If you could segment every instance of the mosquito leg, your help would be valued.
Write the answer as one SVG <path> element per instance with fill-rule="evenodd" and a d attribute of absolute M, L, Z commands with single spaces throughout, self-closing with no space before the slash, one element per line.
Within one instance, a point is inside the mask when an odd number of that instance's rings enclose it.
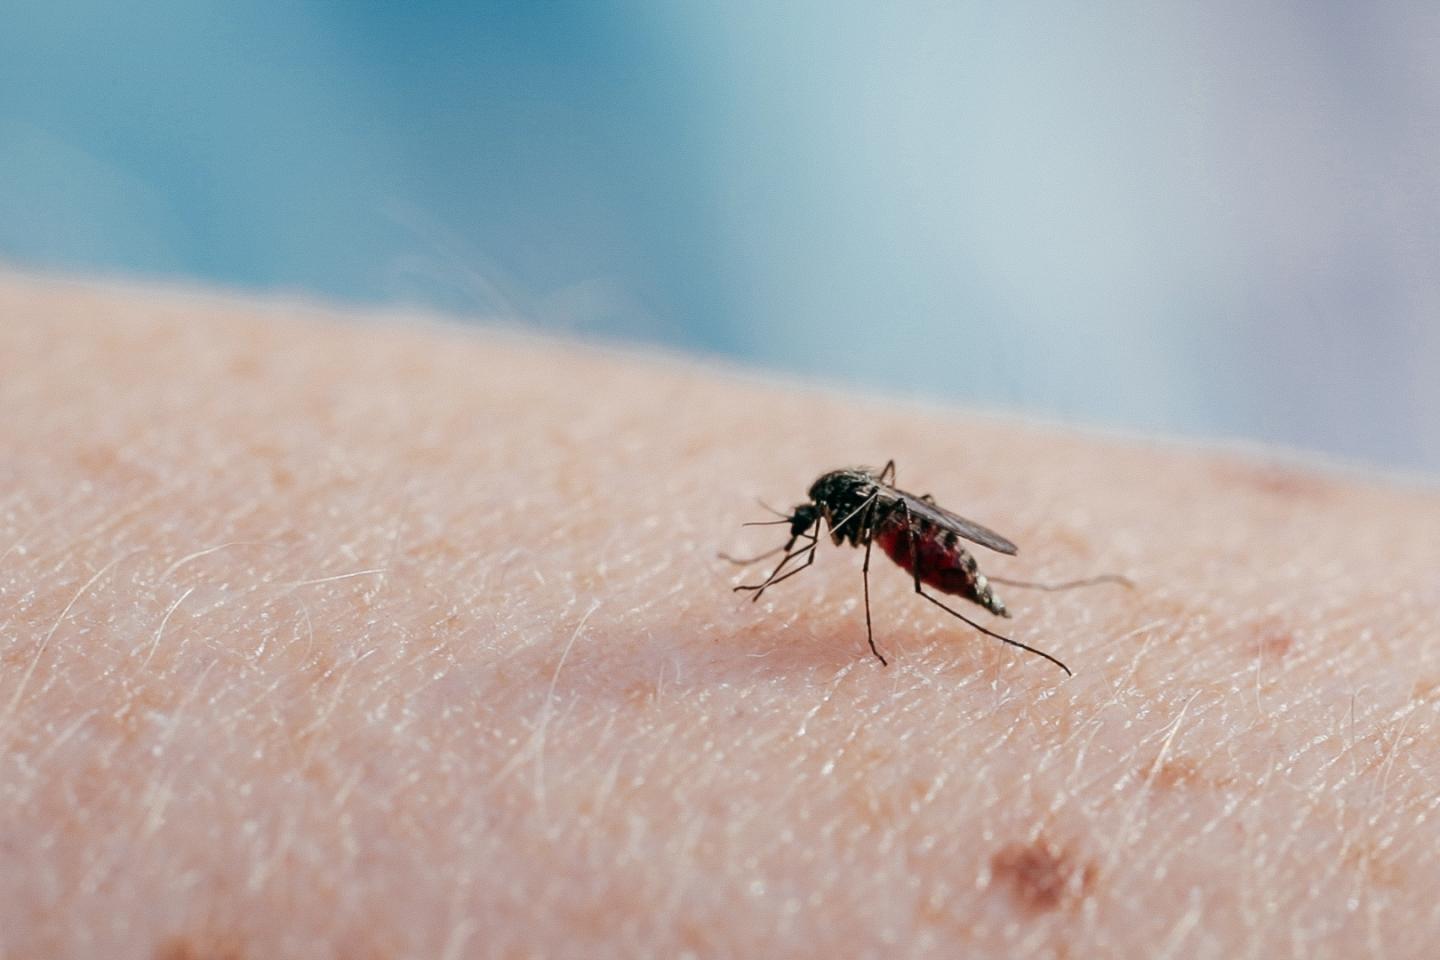
<path fill-rule="evenodd" d="M 811 549 L 811 545 L 806 545 L 792 551 L 786 546 L 787 552 L 767 576 L 764 580 L 757 584 L 751 585 L 741 585 L 734 589 L 761 589 L 776 579 L 784 568 L 794 559 L 804 554 Z"/>
<path fill-rule="evenodd" d="M 813 562 L 818 543 L 818 534 L 812 530 L 792 538 L 785 546 L 787 553 L 770 573 L 765 580 L 758 584 L 735 586 L 734 591 L 755 591 L 754 599 L 758 600 L 760 596 L 768 587 L 780 582 L 808 567 Z M 803 554 L 808 554 L 805 563 L 781 576 L 781 572 L 792 560 Z M 791 547 L 800 536 L 809 538 L 809 544 L 791 552 Z"/>
<path fill-rule="evenodd" d="M 1017 580 L 994 576 L 989 576 L 988 580 L 992 582 L 1015 587 L 1036 589 L 1046 591 L 1057 591 L 1080 587 L 1110 583 L 1133 589 L 1135 585 L 1130 579 L 1117 575 L 1103 575 L 1090 578 L 1056 583 L 1036 582 Z"/>
<path fill-rule="evenodd" d="M 1073 672 L 1062 662 L 1048 653 L 993 631 L 960 613 L 924 591 L 920 577 L 918 558 L 918 538 L 915 533 L 912 519 L 908 509 L 902 501 L 899 508 L 905 518 L 906 535 L 910 550 L 911 568 L 915 592 L 926 599 L 983 634 L 999 640 L 1007 644 L 1035 654 L 1057 665 L 1069 676 L 1073 676 Z"/>
<path fill-rule="evenodd" d="M 1024 650 L 1044 658 L 1059 667 L 1069 676 L 1073 676 L 1073 672 L 1061 661 L 1049 653 L 993 631 L 960 613 L 924 591 L 918 577 L 915 580 L 915 591 L 921 596 L 980 632 L 1004 643 Z"/>
<path fill-rule="evenodd" d="M 887 461 L 887 462 L 878 475 L 877 479 L 882 483 L 894 485 L 895 481 L 896 466 L 893 458 Z M 887 480 L 887 474 L 890 479 Z"/>
<path fill-rule="evenodd" d="M 747 565 L 772 556 L 777 553 L 784 553 L 789 554 L 800 535 L 793 535 L 781 546 L 751 558 L 736 558 L 724 552 L 719 552 L 716 556 L 737 565 Z M 761 522 L 753 525 L 767 525 L 771 523 L 777 523 L 782 521 Z M 778 567 L 772 572 L 771 578 L 781 569 Z M 788 557 L 780 562 L 782 567 L 790 558 Z M 803 552 L 807 548 L 803 547 L 796 554 Z"/>
<path fill-rule="evenodd" d="M 763 583 L 754 585 L 741 585 L 734 587 L 734 591 L 753 591 L 752 601 L 758 601 L 763 594 L 765 590 L 786 580 L 801 572 L 813 563 L 816 551 L 816 545 L 812 545 L 802 549 L 789 556 Z M 780 569 L 792 558 L 803 553 L 806 554 L 805 562 L 798 567 L 780 576 L 776 576 Z"/>
<path fill-rule="evenodd" d="M 749 558 L 738 558 L 724 552 L 716 554 L 719 558 L 736 565 L 743 566 L 751 564 L 783 552 L 788 552 L 794 541 Z"/>
<path fill-rule="evenodd" d="M 842 519 L 837 522 L 831 523 L 830 528 L 833 533 L 840 530 L 853 519 L 874 507 L 878 501 L 878 493 L 873 493 L 869 497 Z M 872 518 L 874 514 L 867 514 L 867 518 Z"/>
<path fill-rule="evenodd" d="M 865 554 L 862 569 L 862 578 L 864 589 L 865 613 L 867 632 L 867 640 L 870 648 L 875 657 L 879 659 L 883 666 L 888 666 L 888 662 L 878 650 L 873 638 L 873 631 L 870 604 L 870 596 L 868 576 L 873 540 L 873 536 L 866 536 L 865 541 Z"/>

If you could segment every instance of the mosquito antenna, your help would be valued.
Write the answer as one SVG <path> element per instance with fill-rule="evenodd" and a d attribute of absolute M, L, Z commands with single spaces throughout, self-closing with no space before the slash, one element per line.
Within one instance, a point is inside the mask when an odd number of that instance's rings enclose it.
<path fill-rule="evenodd" d="M 769 521 L 753 521 L 741 523 L 741 526 L 753 526 L 776 525 L 787 524 L 793 521 L 787 517 L 786 519 Z"/>
<path fill-rule="evenodd" d="M 767 511 L 779 517 L 783 518 L 787 521 L 791 519 L 791 515 L 783 512 L 772 507 L 767 504 L 762 500 L 757 498 L 756 503 Z"/>
<path fill-rule="evenodd" d="M 1130 579 L 1119 575 L 1103 575 L 1090 578 L 1054 583 L 1024 581 L 995 576 L 986 576 L 990 582 L 1009 586 L 1047 591 L 1060 591 L 1074 588 L 1111 583 L 1133 589 L 1135 585 Z"/>

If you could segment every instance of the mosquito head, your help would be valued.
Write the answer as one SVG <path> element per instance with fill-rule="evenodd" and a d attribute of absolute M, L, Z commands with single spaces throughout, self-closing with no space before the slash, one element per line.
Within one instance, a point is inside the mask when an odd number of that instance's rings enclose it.
<path fill-rule="evenodd" d="M 821 516 L 821 512 L 814 503 L 807 502 L 796 506 L 793 511 L 787 518 L 790 523 L 791 542 L 796 540 L 809 531 Z"/>

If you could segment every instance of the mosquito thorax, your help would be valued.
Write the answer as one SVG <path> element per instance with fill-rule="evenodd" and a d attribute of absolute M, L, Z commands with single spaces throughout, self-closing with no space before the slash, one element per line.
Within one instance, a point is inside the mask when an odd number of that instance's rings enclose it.
<path fill-rule="evenodd" d="M 809 497 L 832 525 L 832 538 L 837 545 L 846 539 L 858 544 L 859 525 L 856 521 L 857 512 L 871 495 L 877 482 L 873 473 L 866 468 L 858 467 L 832 471 L 822 475 L 813 483 L 809 491 Z"/>
<path fill-rule="evenodd" d="M 874 475 L 865 468 L 849 468 L 829 472 L 820 476 L 812 485 L 809 491 L 809 497 L 815 503 L 829 507 L 833 513 L 847 506 L 853 509 L 866 499 L 876 481 Z"/>

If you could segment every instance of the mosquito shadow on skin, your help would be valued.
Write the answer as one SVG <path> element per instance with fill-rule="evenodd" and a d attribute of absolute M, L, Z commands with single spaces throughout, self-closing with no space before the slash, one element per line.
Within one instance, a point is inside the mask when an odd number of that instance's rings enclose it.
<path fill-rule="evenodd" d="M 875 662 L 865 647 L 862 624 L 858 635 L 853 626 L 838 621 L 813 630 L 789 624 L 781 631 L 763 623 L 750 623 L 728 632 L 717 625 L 697 631 L 693 624 L 678 620 L 668 625 L 649 624 L 642 638 L 626 630 L 623 622 L 588 623 L 570 643 L 568 636 L 531 646 L 510 656 L 498 655 L 493 668 L 507 686 L 530 684 L 549 692 L 556 702 L 592 701 L 643 707 L 676 697 L 695 697 L 715 688 L 739 688 L 811 675 L 830 677 L 848 668 L 873 672 L 882 678 L 895 672 Z M 904 648 L 896 646 L 895 653 L 904 654 Z"/>

